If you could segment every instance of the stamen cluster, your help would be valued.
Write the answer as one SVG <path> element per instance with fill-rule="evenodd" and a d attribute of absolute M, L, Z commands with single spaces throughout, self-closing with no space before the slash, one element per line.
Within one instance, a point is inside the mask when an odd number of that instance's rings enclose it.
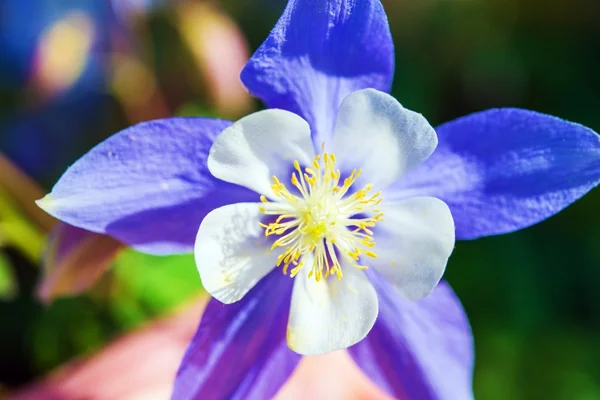
<path fill-rule="evenodd" d="M 291 264 L 290 276 L 294 278 L 305 265 L 304 255 L 314 253 L 313 263 L 307 277 L 313 277 L 318 281 L 335 273 L 339 281 L 343 275 L 339 257 L 345 258 L 354 268 L 367 269 L 367 266 L 358 264 L 361 255 L 377 258 L 372 249 L 375 245 L 372 228 L 383 218 L 383 213 L 377 207 L 382 200 L 380 192 L 369 195 L 373 185 L 368 184 L 350 195 L 345 196 L 361 174 L 361 169 L 353 170 L 340 186 L 341 172 L 336 167 L 336 158 L 333 152 L 315 156 L 311 167 L 301 168 L 298 161 L 294 161 L 294 170 L 291 177 L 291 184 L 299 190 L 299 195 L 291 193 L 275 175 L 271 187 L 278 200 L 271 202 L 263 195 L 260 200 L 265 204 L 259 209 L 266 215 L 272 216 L 275 221 L 260 225 L 265 229 L 265 236 L 276 235 L 280 237 L 272 243 L 271 251 L 281 247 L 285 250 L 278 256 L 277 266 L 281 266 L 286 275 Z M 358 214 L 373 215 L 364 217 L 354 217 Z"/>

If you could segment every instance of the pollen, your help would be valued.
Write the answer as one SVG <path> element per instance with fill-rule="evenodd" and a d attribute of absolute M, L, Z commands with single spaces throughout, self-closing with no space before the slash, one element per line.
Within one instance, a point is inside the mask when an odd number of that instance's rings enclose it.
<path fill-rule="evenodd" d="M 270 251 L 278 251 L 277 266 L 282 268 L 283 273 L 294 277 L 305 268 L 309 277 L 317 281 L 335 275 L 339 281 L 343 278 L 343 273 L 340 260 L 345 259 L 349 265 L 362 270 L 367 269 L 366 265 L 359 264 L 364 257 L 377 258 L 372 249 L 375 245 L 373 227 L 384 218 L 378 207 L 382 200 L 381 191 L 371 194 L 372 184 L 366 184 L 363 188 L 352 192 L 351 188 L 361 175 L 362 169 L 356 169 L 343 179 L 340 170 L 336 168 L 336 158 L 334 153 L 325 153 L 315 156 L 311 164 L 302 168 L 298 161 L 294 161 L 290 180 L 292 191 L 274 175 L 271 188 L 277 198 L 270 202 L 265 195 L 261 196 L 261 212 L 268 216 L 268 222 L 259 224 L 264 228 L 264 236 L 275 236 Z M 306 265 L 305 255 L 313 254 L 311 265 Z"/>

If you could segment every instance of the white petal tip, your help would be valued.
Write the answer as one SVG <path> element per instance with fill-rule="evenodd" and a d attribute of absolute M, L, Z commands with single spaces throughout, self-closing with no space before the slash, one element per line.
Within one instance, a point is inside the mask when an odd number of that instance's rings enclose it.
<path fill-rule="evenodd" d="M 47 212 L 52 209 L 52 205 L 55 201 L 54 200 L 51 196 L 51 194 L 48 194 L 41 199 L 35 200 L 35 203 L 38 207 Z"/>
<path fill-rule="evenodd" d="M 407 285 L 405 287 L 399 288 L 400 293 L 408 300 L 414 302 L 421 300 L 426 297 L 430 295 L 435 289 L 439 283 L 442 277 L 434 281 L 434 284 L 421 283 L 417 284 Z"/>
<path fill-rule="evenodd" d="M 355 338 L 347 342 L 338 342 L 325 344 L 302 340 L 295 331 L 288 327 L 286 337 L 287 345 L 290 350 L 302 356 L 319 356 L 340 350 L 346 349 L 358 343 L 364 339 L 373 327 L 375 320 L 373 320 L 373 324 L 365 332 L 363 336 L 357 339 Z"/>

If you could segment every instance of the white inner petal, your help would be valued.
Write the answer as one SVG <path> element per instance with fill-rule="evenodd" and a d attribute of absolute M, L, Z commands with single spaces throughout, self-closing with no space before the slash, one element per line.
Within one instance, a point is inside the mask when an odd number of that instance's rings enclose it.
<path fill-rule="evenodd" d="M 213 175 L 222 180 L 243 186 L 270 197 L 272 193 L 270 181 L 272 176 L 277 175 L 281 176 L 287 174 L 294 159 L 306 164 L 311 162 L 314 152 L 308 123 L 296 114 L 276 108 L 257 112 L 241 119 L 225 130 L 217 137 L 210 151 L 208 159 L 208 168 Z"/>
<path fill-rule="evenodd" d="M 410 169 L 420 164 L 430 156 L 437 146 L 437 134 L 422 115 L 406 109 L 394 98 L 388 94 L 372 89 L 365 89 L 350 94 L 343 101 L 339 109 L 333 140 L 327 147 L 339 157 L 341 170 L 350 170 L 359 165 L 363 170 L 363 175 L 358 182 L 359 186 L 367 182 L 372 183 L 375 190 L 383 189 L 394 182 Z"/>
<path fill-rule="evenodd" d="M 287 333 L 287 341 L 289 348 L 300 354 L 307 355 L 318 355 L 327 353 L 335 350 L 349 347 L 363 339 L 374 325 L 378 312 L 378 303 L 376 292 L 363 271 L 342 263 L 344 274 L 343 279 L 339 280 L 332 276 L 318 281 L 310 278 L 305 274 L 299 274 L 295 279 L 291 303 L 291 307 Z M 306 262 L 311 263 L 311 259 Z"/>
<path fill-rule="evenodd" d="M 454 247 L 455 239 L 454 222 L 448 206 L 442 201 L 436 198 L 426 197 L 420 197 L 383 204 L 384 220 L 377 224 L 377 228 L 375 233 L 376 243 L 373 251 L 377 254 L 377 258 L 369 260 L 369 264 L 385 277 L 389 281 L 398 288 L 401 293 L 410 300 L 418 300 L 431 293 L 443 275 L 448 259 Z"/>
<path fill-rule="evenodd" d="M 211 296 L 224 303 L 229 304 L 239 300 L 262 278 L 275 267 L 277 253 L 270 250 L 270 246 L 259 223 L 263 215 L 259 209 L 260 203 L 239 203 L 215 209 L 204 218 L 197 234 L 195 245 L 195 260 L 204 287 Z"/>

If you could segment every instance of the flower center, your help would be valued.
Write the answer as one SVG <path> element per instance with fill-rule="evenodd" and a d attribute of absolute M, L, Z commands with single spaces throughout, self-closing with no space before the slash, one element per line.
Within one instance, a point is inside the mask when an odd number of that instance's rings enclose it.
<path fill-rule="evenodd" d="M 343 277 L 339 258 L 345 258 L 354 268 L 367 269 L 367 266 L 357 264 L 362 254 L 375 258 L 376 254 L 371 250 L 375 244 L 372 228 L 377 222 L 382 220 L 383 215 L 377 207 L 382 200 L 380 192 L 369 195 L 373 185 L 369 184 L 350 195 L 346 195 L 361 173 L 362 169 L 354 170 L 340 184 L 341 172 L 336 167 L 336 158 L 333 152 L 315 156 L 312 166 L 302 169 L 297 161 L 293 163 L 295 171 L 291 177 L 291 184 L 298 189 L 300 195 L 291 193 L 279 179 L 274 175 L 272 189 L 278 201 L 269 202 L 265 196 L 261 196 L 261 200 L 265 205 L 260 208 L 263 213 L 274 218 L 273 222 L 260 224 L 265 230 L 265 236 L 278 235 L 270 250 L 283 247 L 283 251 L 278 257 L 276 266 L 282 266 L 283 273 L 287 274 L 288 268 L 292 265 L 290 276 L 294 278 L 305 265 L 304 255 L 313 253 L 313 263 L 307 277 L 314 277 L 317 281 L 335 274 L 339 280 Z"/>

